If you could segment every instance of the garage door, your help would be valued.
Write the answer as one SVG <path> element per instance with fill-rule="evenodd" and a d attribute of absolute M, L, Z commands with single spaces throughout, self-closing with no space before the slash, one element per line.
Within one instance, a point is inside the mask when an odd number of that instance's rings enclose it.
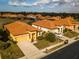
<path fill-rule="evenodd" d="M 29 38 L 29 34 L 26 34 L 22 35 L 16 36 L 16 40 L 19 41 L 25 41 L 25 40 L 29 41 L 30 39 Z"/>

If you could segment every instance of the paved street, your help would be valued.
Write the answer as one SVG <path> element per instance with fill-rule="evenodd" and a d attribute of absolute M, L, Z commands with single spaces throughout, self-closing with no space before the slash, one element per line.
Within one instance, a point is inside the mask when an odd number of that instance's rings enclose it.
<path fill-rule="evenodd" d="M 76 42 L 60 50 L 55 52 L 56 53 L 53 53 L 41 59 L 79 59 L 79 41 L 77 42 Z"/>

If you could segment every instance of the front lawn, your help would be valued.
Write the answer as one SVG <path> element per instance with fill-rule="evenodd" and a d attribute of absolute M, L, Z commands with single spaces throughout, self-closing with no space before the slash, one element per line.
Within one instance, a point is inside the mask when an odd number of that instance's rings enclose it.
<path fill-rule="evenodd" d="M 4 42 L 0 41 L 0 47 L 2 43 L 3 46 L 1 47 L 0 51 L 2 59 L 17 59 L 24 56 L 24 55 L 18 46 L 14 43 L 10 41 L 9 40 L 10 46 L 6 48 L 2 48 L 5 47 L 7 45 L 4 46 L 4 44 L 7 42 Z"/>
<path fill-rule="evenodd" d="M 55 36 L 56 35 L 50 32 L 43 32 L 42 35 L 37 37 L 37 39 L 38 39 L 36 44 L 35 45 L 37 48 L 42 49 L 52 45 L 54 45 L 62 41 L 62 40 L 59 39 Z"/>
<path fill-rule="evenodd" d="M 41 39 L 43 40 L 38 40 L 36 44 L 34 44 L 37 48 L 42 49 L 52 45 L 54 45 L 60 42 L 62 42 L 62 40 L 60 40 L 60 39 L 53 42 L 47 41 L 49 40 Z"/>
<path fill-rule="evenodd" d="M 64 36 L 71 38 L 79 35 L 79 33 L 73 32 L 74 31 L 70 31 L 66 30 L 68 31 L 64 33 Z"/>

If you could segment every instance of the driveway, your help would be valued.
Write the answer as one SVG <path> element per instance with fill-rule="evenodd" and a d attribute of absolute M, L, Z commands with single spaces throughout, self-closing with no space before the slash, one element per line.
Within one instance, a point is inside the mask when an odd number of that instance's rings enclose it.
<path fill-rule="evenodd" d="M 1 53 L 0 55 L 0 59 L 1 59 Z"/>
<path fill-rule="evenodd" d="M 31 42 L 25 41 L 21 41 L 17 43 L 17 44 L 22 51 L 26 57 L 26 59 L 38 59 L 43 56 L 45 55 L 45 54 L 35 47 Z"/>

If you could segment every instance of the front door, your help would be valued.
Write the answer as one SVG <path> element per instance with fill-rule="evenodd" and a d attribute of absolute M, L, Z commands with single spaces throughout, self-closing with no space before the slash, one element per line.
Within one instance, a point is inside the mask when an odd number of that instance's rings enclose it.
<path fill-rule="evenodd" d="M 32 38 L 31 42 L 34 42 L 35 37 L 35 33 L 32 33 Z"/>

